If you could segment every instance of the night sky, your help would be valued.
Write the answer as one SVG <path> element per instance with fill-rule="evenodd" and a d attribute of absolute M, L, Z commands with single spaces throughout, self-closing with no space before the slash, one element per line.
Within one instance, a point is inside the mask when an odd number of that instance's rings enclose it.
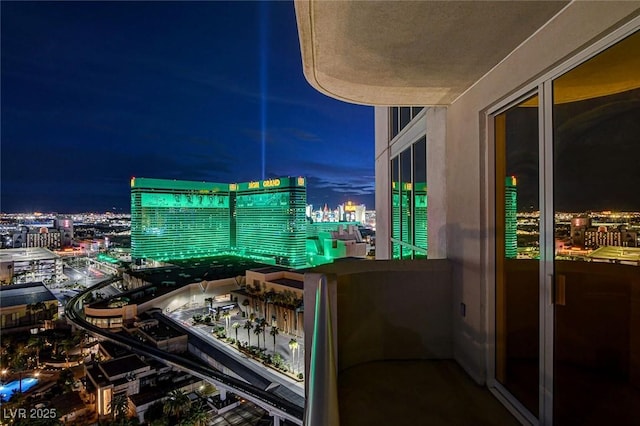
<path fill-rule="evenodd" d="M 625 92 L 554 106 L 554 203 L 557 211 L 572 212 L 582 212 L 612 210 L 617 211 L 640 211 L 640 144 L 637 139 L 640 134 L 640 89 L 633 89 Z M 538 125 L 536 108 L 513 108 L 507 115 L 507 174 L 518 178 L 518 211 L 533 211 L 538 209 L 539 199 Z"/>
<path fill-rule="evenodd" d="M 131 176 L 234 183 L 260 179 L 262 174 L 261 143 L 264 123 L 266 177 L 303 175 L 308 178 L 308 202 L 318 206 L 328 203 L 332 207 L 349 199 L 374 208 L 374 140 L 373 109 L 332 100 L 311 88 L 303 76 L 293 4 L 289 2 L 205 2 L 183 3 L 157 2 L 52 3 L 36 2 L 1 2 L 1 120 L 1 212 L 53 211 L 66 213 L 90 211 L 129 212 L 129 181 Z"/>

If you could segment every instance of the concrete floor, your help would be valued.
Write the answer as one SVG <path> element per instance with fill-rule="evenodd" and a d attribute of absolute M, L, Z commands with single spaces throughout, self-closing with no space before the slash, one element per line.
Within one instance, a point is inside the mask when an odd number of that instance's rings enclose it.
<path fill-rule="evenodd" d="M 507 426 L 520 424 L 496 398 L 484 387 L 478 386 L 453 360 L 418 361 L 385 361 L 368 363 L 354 367 L 339 373 L 340 426 L 383 425 L 406 426 L 429 425 L 458 426 L 481 426 L 486 425 Z"/>

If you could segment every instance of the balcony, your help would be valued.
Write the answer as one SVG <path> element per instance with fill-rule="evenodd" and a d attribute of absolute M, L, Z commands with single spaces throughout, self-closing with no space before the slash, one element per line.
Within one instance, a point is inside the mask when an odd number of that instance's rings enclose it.
<path fill-rule="evenodd" d="M 411 261 L 346 261 L 318 267 L 305 275 L 305 322 L 308 326 L 305 336 L 306 351 L 307 405 L 305 424 L 310 426 L 380 424 L 381 420 L 398 425 L 428 424 L 433 425 L 513 425 L 520 424 L 485 387 L 473 381 L 454 359 L 453 315 L 459 313 L 459 307 L 454 305 L 450 263 L 446 260 L 415 260 Z"/>

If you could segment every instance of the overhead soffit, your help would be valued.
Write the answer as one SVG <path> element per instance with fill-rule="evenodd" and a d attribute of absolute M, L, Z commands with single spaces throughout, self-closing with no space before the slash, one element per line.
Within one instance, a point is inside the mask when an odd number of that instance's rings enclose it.
<path fill-rule="evenodd" d="M 439 105 L 448 104 L 497 64 L 566 5 L 566 1 L 339 1 L 299 0 L 295 2 L 305 76 L 316 89 L 330 96 L 350 102 L 383 105 L 398 105 L 398 99 L 407 99 L 406 104 Z"/>

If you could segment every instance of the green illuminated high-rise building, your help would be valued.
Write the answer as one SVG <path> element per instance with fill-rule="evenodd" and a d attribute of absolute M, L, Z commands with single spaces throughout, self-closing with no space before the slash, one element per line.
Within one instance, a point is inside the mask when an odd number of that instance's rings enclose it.
<path fill-rule="evenodd" d="M 133 260 L 150 259 L 163 261 L 167 260 L 196 258 L 231 252 L 241 256 L 249 256 L 272 264 L 296 268 L 306 266 L 306 186 L 305 177 L 291 178 L 286 177 L 245 183 L 231 184 L 135 178 L 131 179 L 131 234 L 132 256 Z"/>
<path fill-rule="evenodd" d="M 175 259 L 184 259 L 214 255 L 228 250 L 230 243 L 230 197 L 229 184 L 140 178 L 131 178 L 131 238 L 132 258 L 136 260 L 145 259 L 152 259 L 161 261 Z"/>
<path fill-rule="evenodd" d="M 517 179 L 513 176 L 509 176 L 505 178 L 505 258 L 517 258 Z"/>
<path fill-rule="evenodd" d="M 428 251 L 428 239 L 427 237 L 428 223 L 427 209 L 428 205 L 427 186 L 425 182 L 416 182 L 413 187 L 414 191 L 414 228 L 415 230 L 414 245 Z"/>
<path fill-rule="evenodd" d="M 235 240 L 233 244 L 233 248 L 245 254 L 266 255 L 274 259 L 275 264 L 295 268 L 304 267 L 306 263 L 306 229 L 307 223 L 305 210 L 306 206 L 306 186 L 304 177 L 290 178 L 285 177 L 260 181 L 230 185 L 235 191 L 234 217 L 235 221 Z"/>

